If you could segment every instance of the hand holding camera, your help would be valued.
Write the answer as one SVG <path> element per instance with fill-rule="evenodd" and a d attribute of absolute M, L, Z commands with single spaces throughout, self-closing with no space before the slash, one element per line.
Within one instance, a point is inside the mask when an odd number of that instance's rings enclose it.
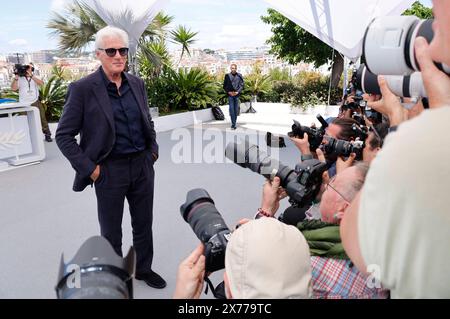
<path fill-rule="evenodd" d="M 393 91 L 390 90 L 386 80 L 383 76 L 379 76 L 378 81 L 380 88 L 382 96 L 381 100 L 375 101 L 368 101 L 368 106 L 385 115 L 389 118 L 391 126 L 396 126 L 398 125 L 407 119 L 405 115 L 404 109 L 398 97 L 391 92 Z"/>
<path fill-rule="evenodd" d="M 422 73 L 424 85 L 427 92 L 428 91 L 430 108 L 435 108 L 447 105 L 450 105 L 450 77 L 446 74 L 438 69 L 432 59 L 429 49 L 430 46 L 425 38 L 420 37 L 415 40 L 415 50 L 417 59 Z"/>
<path fill-rule="evenodd" d="M 263 194 L 262 198 L 261 209 L 271 215 L 271 217 L 275 216 L 275 215 L 279 208 L 280 204 L 279 205 L 280 200 L 284 199 L 287 195 L 286 191 L 280 187 L 281 181 L 279 177 L 275 177 L 273 181 L 267 180 L 263 188 Z"/>
<path fill-rule="evenodd" d="M 204 244 L 199 244 L 195 250 L 180 264 L 178 269 L 176 285 L 175 292 L 173 298 L 176 299 L 198 299 L 200 296 L 203 289 L 203 285 L 205 274 L 205 257 L 203 254 L 204 248 Z"/>

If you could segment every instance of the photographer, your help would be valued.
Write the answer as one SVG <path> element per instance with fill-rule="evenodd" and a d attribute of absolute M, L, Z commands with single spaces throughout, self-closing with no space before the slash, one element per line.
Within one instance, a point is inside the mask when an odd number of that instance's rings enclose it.
<path fill-rule="evenodd" d="M 309 250 L 305 239 L 299 231 L 292 226 L 286 225 L 273 218 L 263 218 L 247 222 L 233 232 L 226 248 L 224 282 L 227 299 L 260 299 L 311 298 L 311 271 L 309 257 Z M 198 299 L 201 294 L 205 272 L 205 258 L 203 254 L 203 244 L 201 244 L 179 265 L 176 287 L 174 295 L 174 299 Z"/>
<path fill-rule="evenodd" d="M 363 150 L 363 161 L 370 165 L 373 160 L 381 149 L 383 145 L 385 137 L 387 136 L 389 127 L 388 123 L 381 123 L 377 125 L 372 126 L 368 136 L 365 142 L 365 146 Z M 338 171 L 339 173 L 339 168 Z"/>
<path fill-rule="evenodd" d="M 370 287 L 366 284 L 368 277 L 355 268 L 343 249 L 339 233 L 339 225 L 347 207 L 363 185 L 369 166 L 364 163 L 359 163 L 354 166 L 346 169 L 338 174 L 326 184 L 320 205 L 321 221 L 305 221 L 297 224 L 297 228 L 303 233 L 310 247 L 312 274 L 313 298 L 354 299 L 388 298 L 389 292 L 379 287 Z M 271 217 L 275 216 L 280 201 L 280 181 L 277 176 L 273 182 L 267 182 L 263 190 L 262 210 Z"/>
<path fill-rule="evenodd" d="M 19 102 L 23 104 L 28 104 L 32 106 L 37 107 L 39 110 L 42 128 L 42 130 L 45 136 L 45 140 L 48 142 L 52 142 L 51 134 L 46 117 L 45 111 L 39 97 L 39 87 L 43 86 L 44 82 L 40 79 L 34 75 L 34 68 L 32 63 L 26 65 L 16 65 L 15 76 L 11 85 L 11 89 L 14 91 L 19 92 Z"/>
<path fill-rule="evenodd" d="M 353 125 L 359 125 L 358 122 L 350 118 L 337 118 L 333 120 L 326 130 L 326 136 L 331 137 L 337 139 L 348 141 L 353 141 L 358 137 L 357 133 L 353 129 Z M 308 134 L 305 133 L 303 138 L 290 137 L 294 143 L 301 153 L 301 161 L 315 157 L 314 156 L 310 149 L 309 139 Z M 329 166 L 329 174 L 332 178 L 336 173 L 336 164 L 337 158 L 328 156 L 329 155 L 325 154 L 326 159 Z M 325 137 L 321 144 L 326 143 Z"/>
<path fill-rule="evenodd" d="M 390 135 L 382 151 L 373 164 L 364 187 L 351 204 L 342 221 L 341 231 L 344 247 L 350 258 L 361 271 L 368 272 L 376 266 L 378 278 L 384 286 L 391 289 L 392 298 L 450 298 L 450 291 L 448 269 L 450 258 L 448 247 L 450 240 L 450 221 L 449 217 L 450 197 L 448 160 L 450 160 L 450 149 L 442 144 L 442 137 L 447 136 L 448 119 L 450 118 L 450 77 L 437 69 L 433 61 L 440 62 L 450 65 L 450 2 L 446 0 L 434 0 L 434 37 L 430 45 L 422 36 L 415 39 L 415 52 L 429 99 L 430 110 L 425 111 L 415 118 L 401 124 L 395 134 Z M 391 99 L 384 86 L 383 100 Z M 381 77 L 379 83 L 383 89 L 384 81 Z"/>

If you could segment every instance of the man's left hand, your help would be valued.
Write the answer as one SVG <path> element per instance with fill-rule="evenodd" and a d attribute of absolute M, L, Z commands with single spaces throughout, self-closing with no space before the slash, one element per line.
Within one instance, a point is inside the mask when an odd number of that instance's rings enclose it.
<path fill-rule="evenodd" d="M 203 254 L 204 249 L 204 245 L 200 244 L 179 266 L 178 271 L 175 292 L 173 298 L 176 299 L 199 299 L 203 288 L 203 284 L 205 273 L 205 257 Z"/>
<path fill-rule="evenodd" d="M 152 157 L 155 163 L 157 161 L 159 157 L 156 153 L 152 153 Z"/>

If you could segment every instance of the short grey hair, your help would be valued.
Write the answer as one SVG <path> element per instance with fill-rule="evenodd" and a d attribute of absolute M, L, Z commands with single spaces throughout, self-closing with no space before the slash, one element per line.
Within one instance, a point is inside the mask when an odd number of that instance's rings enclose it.
<path fill-rule="evenodd" d="M 115 27 L 109 26 L 108 26 L 98 31 L 95 37 L 95 49 L 98 50 L 99 48 L 103 48 L 105 38 L 119 38 L 123 41 L 125 46 L 128 47 L 129 45 L 129 37 L 127 33 L 123 30 Z"/>
<path fill-rule="evenodd" d="M 350 183 L 345 184 L 344 188 L 345 188 L 344 194 L 345 194 L 347 200 L 351 201 L 356 197 L 357 193 L 361 190 L 363 186 L 370 166 L 366 163 L 362 161 L 361 161 L 359 162 L 358 162 L 353 166 L 356 170 L 357 178 L 353 181 Z"/>

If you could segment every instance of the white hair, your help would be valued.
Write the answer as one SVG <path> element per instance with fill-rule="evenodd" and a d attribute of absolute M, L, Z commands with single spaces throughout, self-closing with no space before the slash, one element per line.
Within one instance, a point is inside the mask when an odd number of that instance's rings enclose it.
<path fill-rule="evenodd" d="M 370 167 L 367 163 L 361 161 L 356 163 L 353 167 L 356 171 L 356 179 L 350 182 L 345 184 L 345 188 L 343 192 L 346 196 L 347 200 L 351 201 L 356 197 L 357 193 L 361 190 L 363 186 L 368 172 Z"/>
<path fill-rule="evenodd" d="M 127 33 L 123 30 L 115 27 L 109 26 L 108 26 L 98 31 L 95 37 L 96 41 L 95 42 L 95 49 L 103 48 L 105 38 L 119 38 L 123 41 L 125 46 L 128 47 L 129 45 L 129 37 Z"/>

